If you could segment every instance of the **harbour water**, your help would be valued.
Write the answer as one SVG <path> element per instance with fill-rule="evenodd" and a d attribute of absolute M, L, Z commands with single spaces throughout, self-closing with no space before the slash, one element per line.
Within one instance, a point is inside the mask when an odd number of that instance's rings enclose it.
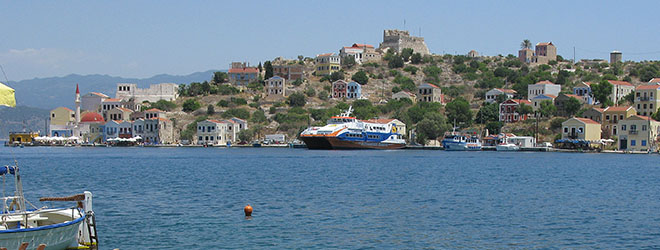
<path fill-rule="evenodd" d="M 16 148 L 0 147 L 0 164 L 13 163 L 12 151 L 20 164 L 27 198 L 38 205 L 56 206 L 58 203 L 38 203 L 38 196 L 64 196 L 88 190 L 93 192 L 101 249 L 259 249 L 263 248 L 342 249 L 371 248 L 382 249 L 464 248 L 660 248 L 660 155 L 642 155 L 514 152 L 453 152 L 414 150 L 384 151 L 373 150 L 317 151 L 303 149 L 201 148 L 59 148 L 37 147 Z M 242 209 L 248 203 L 254 208 L 253 219 L 245 220 Z"/>

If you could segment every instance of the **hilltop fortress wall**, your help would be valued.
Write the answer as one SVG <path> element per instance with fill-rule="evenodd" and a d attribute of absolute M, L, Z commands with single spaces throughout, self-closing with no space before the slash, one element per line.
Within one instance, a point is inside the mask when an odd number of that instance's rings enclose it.
<path fill-rule="evenodd" d="M 378 49 L 384 50 L 388 48 L 392 49 L 399 53 L 405 48 L 412 48 L 415 53 L 419 53 L 422 55 L 429 55 L 430 53 L 424 41 L 424 37 L 418 37 L 410 36 L 409 31 L 395 30 L 384 30 L 383 41 L 380 45 Z"/>

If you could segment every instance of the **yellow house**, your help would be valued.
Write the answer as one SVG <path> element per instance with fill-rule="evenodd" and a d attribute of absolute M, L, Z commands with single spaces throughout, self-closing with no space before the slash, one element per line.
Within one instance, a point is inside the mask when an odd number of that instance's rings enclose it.
<path fill-rule="evenodd" d="M 574 117 L 567 120 L 562 123 L 562 139 L 579 139 L 591 141 L 596 141 L 601 139 L 601 124 L 590 119 L 584 118 L 578 118 Z"/>
<path fill-rule="evenodd" d="M 656 121 L 649 117 L 637 115 L 634 115 L 619 122 L 621 131 L 620 131 L 618 147 L 619 150 L 640 151 L 654 150 L 657 145 L 657 141 L 656 139 L 659 133 L 660 127 L 660 122 Z"/>
<path fill-rule="evenodd" d="M 71 122 L 75 122 L 75 112 L 72 110 L 68 108 L 64 107 L 58 107 L 50 112 L 50 125 L 61 125 L 63 126 L 68 124 Z"/>
<path fill-rule="evenodd" d="M 9 143 L 31 143 L 33 142 L 35 137 L 39 136 L 40 135 L 36 132 L 10 132 L 9 137 Z"/>
<path fill-rule="evenodd" d="M 322 75 L 329 75 L 341 69 L 341 60 L 339 56 L 332 53 L 327 53 L 325 54 L 317 55 L 316 59 L 315 74 L 319 76 Z"/>
<path fill-rule="evenodd" d="M 628 107 L 624 106 L 612 106 L 606 108 L 603 112 L 603 116 L 601 120 L 603 127 L 602 126 L 603 137 L 608 138 L 612 136 L 618 136 L 619 128 L 619 122 L 631 116 L 636 114 L 637 111 L 633 107 L 629 106 Z"/>
<path fill-rule="evenodd" d="M 660 103 L 660 97 L 659 99 L 660 91 L 660 85 L 655 84 L 651 85 L 645 85 L 639 86 L 635 89 L 634 104 L 636 108 L 638 115 L 650 116 L 658 110 Z"/>

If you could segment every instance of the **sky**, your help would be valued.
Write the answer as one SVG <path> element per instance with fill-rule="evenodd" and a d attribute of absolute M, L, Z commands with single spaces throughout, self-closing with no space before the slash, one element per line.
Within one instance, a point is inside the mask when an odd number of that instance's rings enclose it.
<path fill-rule="evenodd" d="M 14 1 L 0 0 L 0 62 L 10 81 L 77 74 L 106 74 L 114 76 L 144 78 L 159 74 L 183 75 L 213 69 L 227 69 L 232 61 L 246 61 L 254 65 L 278 57 L 295 58 L 299 55 L 310 57 L 323 53 L 338 52 L 341 47 L 357 43 L 365 43 L 377 46 L 382 41 L 383 29 L 406 29 L 416 36 L 421 34 L 433 54 L 464 54 L 473 49 L 483 55 L 516 54 L 522 40 L 529 39 L 532 43 L 551 42 L 557 46 L 558 54 L 570 60 L 574 56 L 578 59 L 609 58 L 609 51 L 621 50 L 625 61 L 660 60 L 660 23 L 657 12 L 660 6 L 660 1 L 440 1 L 318 1 L 314 0 L 264 1 Z"/>

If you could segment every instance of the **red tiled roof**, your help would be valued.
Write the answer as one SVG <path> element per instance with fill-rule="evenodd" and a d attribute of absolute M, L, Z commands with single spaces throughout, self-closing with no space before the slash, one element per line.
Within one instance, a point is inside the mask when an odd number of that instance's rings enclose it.
<path fill-rule="evenodd" d="M 425 83 L 425 84 L 430 86 L 434 88 L 439 88 L 439 87 L 433 84 L 429 83 Z"/>
<path fill-rule="evenodd" d="M 95 112 L 86 112 L 86 113 L 82 115 L 81 120 L 80 122 L 85 123 L 99 122 L 103 122 L 104 121 L 103 117 L 99 114 Z"/>
<path fill-rule="evenodd" d="M 501 91 L 505 93 L 508 93 L 513 94 L 517 93 L 516 91 L 512 89 L 508 89 L 496 88 L 496 89 Z"/>
<path fill-rule="evenodd" d="M 660 78 L 653 78 L 648 82 L 651 83 L 660 83 Z"/>
<path fill-rule="evenodd" d="M 120 102 L 121 100 L 122 99 L 114 98 L 109 98 L 111 99 L 107 99 L 102 102 Z"/>
<path fill-rule="evenodd" d="M 226 123 L 221 121 L 220 121 L 212 119 L 210 119 L 206 120 L 214 123 Z"/>
<path fill-rule="evenodd" d="M 521 104 L 522 103 L 531 105 L 532 104 L 529 100 L 521 99 L 510 99 L 504 102 L 511 101 L 517 104 Z"/>
<path fill-rule="evenodd" d="M 73 112 L 73 110 L 69 108 L 65 107 L 59 107 L 64 109 L 65 109 L 65 110 Z"/>
<path fill-rule="evenodd" d="M 585 123 L 590 124 L 599 124 L 599 123 L 590 119 L 586 118 L 582 118 L 574 117 L 574 119 L 576 119 Z"/>
<path fill-rule="evenodd" d="M 157 117 L 156 118 L 152 118 L 149 120 L 156 120 L 170 122 L 170 120 L 165 118 Z"/>
<path fill-rule="evenodd" d="M 318 57 L 329 56 L 333 54 L 334 53 L 324 53 L 326 54 L 320 54 L 316 56 Z"/>
<path fill-rule="evenodd" d="M 637 115 L 632 115 L 642 119 L 647 120 L 651 120 L 656 121 L 652 118 L 647 116 Z"/>
<path fill-rule="evenodd" d="M 154 108 L 146 110 L 146 112 L 165 112 L 161 110 L 156 108 Z"/>
<path fill-rule="evenodd" d="M 595 109 L 595 110 L 601 112 L 599 113 L 603 113 L 605 109 L 601 108 L 594 108 L 596 107 L 592 108 Z"/>
<path fill-rule="evenodd" d="M 578 99 L 578 100 L 582 98 L 582 97 L 572 94 L 564 94 L 565 96 L 572 97 Z"/>
<path fill-rule="evenodd" d="M 640 85 L 642 86 L 637 86 L 636 90 L 647 90 L 656 89 L 660 88 L 660 85 Z"/>
<path fill-rule="evenodd" d="M 245 68 L 235 68 L 229 69 L 228 73 L 259 73 L 258 68 L 251 67 L 247 67 Z"/>
<path fill-rule="evenodd" d="M 370 119 L 365 121 L 369 122 L 382 124 L 386 124 L 395 120 L 396 119 Z"/>
<path fill-rule="evenodd" d="M 606 112 L 615 112 L 626 111 L 632 108 L 632 106 L 610 106 L 603 111 Z"/>
<path fill-rule="evenodd" d="M 133 110 L 127 108 L 121 107 L 116 108 L 118 109 L 125 112 L 133 112 Z"/>
<path fill-rule="evenodd" d="M 588 82 L 582 82 L 585 84 L 589 86 L 594 83 Z"/>
<path fill-rule="evenodd" d="M 552 45 L 555 46 L 551 43 L 553 42 L 544 43 L 546 42 L 542 43 L 537 43 L 536 47 L 537 46 L 543 46 Z"/>
<path fill-rule="evenodd" d="M 104 94 L 96 92 L 90 92 L 90 94 L 96 95 L 100 97 L 107 98 L 108 98 L 108 96 Z"/>
<path fill-rule="evenodd" d="M 555 84 L 550 81 L 546 80 L 545 80 L 543 81 L 537 82 L 536 85 L 545 84 Z"/>
<path fill-rule="evenodd" d="M 353 47 L 359 47 L 363 48 L 365 47 L 370 48 L 374 48 L 374 46 L 366 44 L 360 44 L 356 43 L 351 46 Z"/>
<path fill-rule="evenodd" d="M 609 83 L 615 85 L 632 86 L 634 86 L 628 82 L 624 81 L 620 81 L 608 80 Z"/>

